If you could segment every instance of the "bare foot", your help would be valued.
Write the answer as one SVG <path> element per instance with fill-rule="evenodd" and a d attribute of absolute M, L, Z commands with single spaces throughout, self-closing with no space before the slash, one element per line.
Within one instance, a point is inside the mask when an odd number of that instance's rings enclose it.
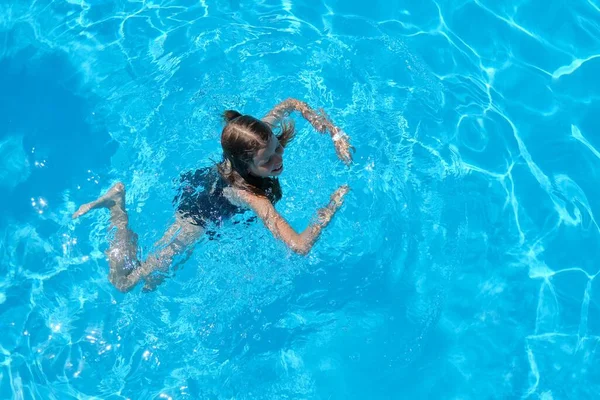
<path fill-rule="evenodd" d="M 104 208 L 111 208 L 116 205 L 124 206 L 125 189 L 123 184 L 120 182 L 114 185 L 103 195 L 93 202 L 87 203 L 81 206 L 72 216 L 73 219 L 76 219 L 93 209 Z"/>

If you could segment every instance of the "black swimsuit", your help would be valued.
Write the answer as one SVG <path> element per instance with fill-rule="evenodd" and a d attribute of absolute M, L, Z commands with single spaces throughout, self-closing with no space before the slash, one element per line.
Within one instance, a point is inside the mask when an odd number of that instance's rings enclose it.
<path fill-rule="evenodd" d="M 245 213 L 244 209 L 234 205 L 225 197 L 223 190 L 228 186 L 215 167 L 207 167 L 192 172 L 192 171 L 182 174 L 180 178 L 180 186 L 177 194 L 174 200 L 177 210 L 183 217 L 190 218 L 194 224 L 204 227 L 210 222 L 219 223 L 226 219 L 230 218 L 236 214 Z"/>

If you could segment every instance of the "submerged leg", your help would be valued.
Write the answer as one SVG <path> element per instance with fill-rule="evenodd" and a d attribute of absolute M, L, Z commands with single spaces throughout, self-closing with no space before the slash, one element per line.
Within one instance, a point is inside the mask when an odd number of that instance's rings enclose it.
<path fill-rule="evenodd" d="M 175 221 L 155 245 L 156 251 L 148 256 L 142 264 L 138 259 L 137 235 L 128 227 L 128 217 L 125 207 L 125 189 L 123 183 L 117 183 L 96 201 L 82 205 L 73 215 L 74 220 L 94 209 L 106 208 L 110 211 L 111 231 L 114 230 L 114 236 L 111 238 L 109 248 L 106 252 L 110 267 L 109 280 L 117 289 L 123 292 L 129 291 L 142 279 L 146 280 L 145 291 L 154 290 L 163 280 L 165 276 L 150 276 L 153 272 L 158 271 L 166 272 L 177 258 L 181 258 L 179 262 L 185 261 L 193 249 L 193 245 L 202 235 L 205 229 L 188 219 L 177 216 Z"/>
<path fill-rule="evenodd" d="M 109 276 L 110 281 L 119 291 L 126 292 L 132 289 L 139 281 L 142 277 L 141 273 L 135 269 L 140 264 L 137 257 L 138 250 L 137 243 L 137 235 L 128 227 L 128 217 L 125 207 L 125 189 L 123 183 L 117 183 L 112 187 L 103 195 L 95 201 L 82 205 L 73 215 L 74 220 L 94 209 L 105 208 L 109 209 L 111 222 L 110 231 L 114 230 L 114 235 L 110 241 L 109 248 L 106 252 L 110 267 Z"/>
<path fill-rule="evenodd" d="M 141 268 L 141 269 L 146 276 L 145 281 L 144 291 L 153 291 L 165 279 L 166 275 L 149 275 L 156 271 L 167 272 L 169 267 L 173 267 L 176 271 L 178 265 L 186 261 L 190 256 L 196 242 L 204 233 L 204 229 L 201 225 L 194 224 L 192 220 L 177 215 L 175 221 L 167 230 L 161 239 L 154 245 L 155 251 L 147 257 Z"/>

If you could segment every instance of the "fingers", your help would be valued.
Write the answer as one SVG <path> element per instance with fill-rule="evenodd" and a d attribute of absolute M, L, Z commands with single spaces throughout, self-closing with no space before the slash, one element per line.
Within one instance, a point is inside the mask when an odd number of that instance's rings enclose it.
<path fill-rule="evenodd" d="M 319 218 L 324 224 L 328 222 L 343 204 L 343 200 L 344 196 L 348 193 L 350 189 L 348 185 L 342 185 L 332 194 L 329 205 L 318 211 Z"/>
<path fill-rule="evenodd" d="M 336 152 L 338 156 L 338 158 L 344 162 L 344 163 L 349 164 L 352 162 L 352 158 L 350 152 L 349 154 L 348 148 L 340 146 L 336 146 Z"/>
<path fill-rule="evenodd" d="M 343 202 L 343 197 L 348 193 L 350 189 L 348 185 L 343 185 L 338 188 L 333 194 L 331 198 L 331 201 L 335 203 L 337 206 L 341 206 Z"/>
<path fill-rule="evenodd" d="M 344 185 L 338 189 L 340 192 L 340 200 L 343 200 L 343 198 L 350 190 L 350 189 L 348 185 Z"/>
<path fill-rule="evenodd" d="M 347 137 L 346 138 L 340 139 L 335 143 L 336 153 L 338 154 L 338 158 L 342 161 L 347 165 L 350 165 L 353 161 L 352 153 L 355 152 L 355 148 L 352 146 L 350 144 Z"/>
<path fill-rule="evenodd" d="M 349 148 L 348 148 L 346 149 L 345 150 L 345 161 L 348 165 L 352 163 L 353 159 L 351 152 L 350 153 Z"/>
<path fill-rule="evenodd" d="M 351 153 L 346 149 L 343 156 L 343 161 L 348 165 L 350 165 L 353 161 L 353 159 Z"/>

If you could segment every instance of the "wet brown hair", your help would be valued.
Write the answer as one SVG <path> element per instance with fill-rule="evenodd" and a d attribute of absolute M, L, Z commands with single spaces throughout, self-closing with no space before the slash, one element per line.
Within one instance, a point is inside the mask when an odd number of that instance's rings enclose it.
<path fill-rule="evenodd" d="M 257 152 L 268 145 L 270 138 L 273 133 L 271 125 L 265 122 L 248 115 L 243 115 L 233 110 L 226 110 L 223 115 L 225 122 L 221 137 L 221 143 L 223 151 L 223 161 L 218 164 L 218 170 L 221 176 L 233 187 L 244 190 L 256 195 L 267 197 L 273 204 L 281 199 L 282 195 L 280 183 L 277 178 L 262 178 L 249 174 L 249 166 Z M 283 148 L 293 139 L 295 132 L 293 123 L 282 123 L 280 132 L 276 136 Z"/>

